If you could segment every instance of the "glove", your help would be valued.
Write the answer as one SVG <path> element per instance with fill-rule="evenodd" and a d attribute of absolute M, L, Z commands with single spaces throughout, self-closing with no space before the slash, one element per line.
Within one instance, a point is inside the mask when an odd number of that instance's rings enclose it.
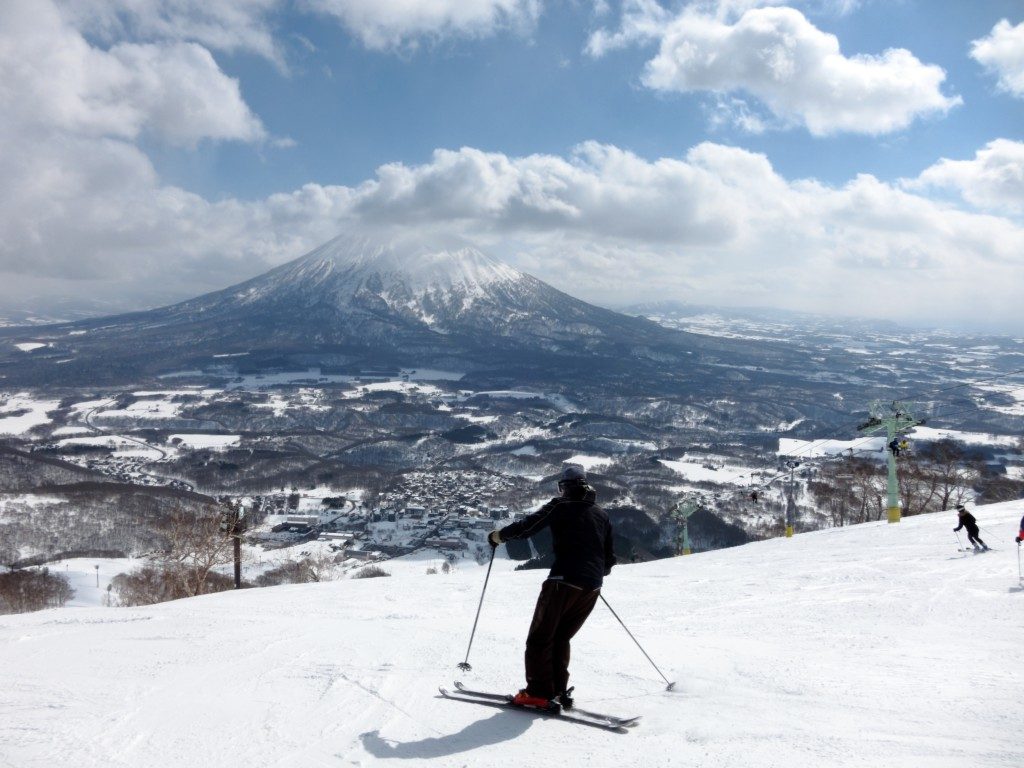
<path fill-rule="evenodd" d="M 1015 542 L 1019 545 L 1022 541 L 1021 536 L 1020 538 L 1019 536 L 1015 538 Z"/>
<path fill-rule="evenodd" d="M 499 530 L 492 530 L 488 535 L 488 541 L 492 548 L 496 548 L 502 541 Z"/>

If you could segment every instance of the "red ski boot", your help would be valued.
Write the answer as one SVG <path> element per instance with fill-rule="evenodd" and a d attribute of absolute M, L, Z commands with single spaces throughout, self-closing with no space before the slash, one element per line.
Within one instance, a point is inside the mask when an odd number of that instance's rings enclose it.
<path fill-rule="evenodd" d="M 521 706 L 550 711 L 559 711 L 560 707 L 557 701 L 531 695 L 526 689 L 522 689 L 512 698 L 511 703 L 517 706 Z"/>

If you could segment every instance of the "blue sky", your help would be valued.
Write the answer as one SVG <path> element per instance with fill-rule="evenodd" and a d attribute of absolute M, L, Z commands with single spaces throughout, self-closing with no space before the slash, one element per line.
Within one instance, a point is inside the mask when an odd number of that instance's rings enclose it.
<path fill-rule="evenodd" d="M 1024 101 L 996 93 L 993 80 L 969 55 L 969 41 L 985 36 L 1002 17 L 1024 22 L 1024 7 L 1014 1 L 969 3 L 946 0 L 883 2 L 876 0 L 845 14 L 822 8 L 806 13 L 818 28 L 838 36 L 846 54 L 877 54 L 892 46 L 908 48 L 923 61 L 940 65 L 948 75 L 942 91 L 962 96 L 966 103 L 940 119 L 922 119 L 908 130 L 882 137 L 844 134 L 816 140 L 804 130 L 775 130 L 756 136 L 731 126 L 711 127 L 706 116 L 707 94 L 660 95 L 642 88 L 638 77 L 654 46 L 640 46 L 595 59 L 584 53 L 590 33 L 615 16 L 596 16 L 590 3 L 565 1 L 547 5 L 537 24 L 527 33 L 504 32 L 481 40 L 426 42 L 416 52 L 371 51 L 329 21 L 292 12 L 281 19 L 285 42 L 290 48 L 290 73 L 282 74 L 270 62 L 248 54 L 223 58 L 222 69 L 241 80 L 246 100 L 272 133 L 296 140 L 294 149 L 264 153 L 256 162 L 251 146 L 207 145 L 197 154 L 176 152 L 164 158 L 160 169 L 183 185 L 210 195 L 262 196 L 311 181 L 353 185 L 372 176 L 378 165 L 398 161 L 413 164 L 429 161 L 433 149 L 467 146 L 514 155 L 545 153 L 564 155 L 583 140 L 610 143 L 649 158 L 683 155 L 691 146 L 708 139 L 765 153 L 787 178 L 814 177 L 837 185 L 862 172 L 888 180 L 916 174 L 942 157 L 967 157 L 992 138 L 1023 135 Z M 300 34 L 317 47 L 313 52 L 288 35 Z"/>
<path fill-rule="evenodd" d="M 554 0 L 10 0 L 0 10 L 0 102 L 0 179 L 0 310 L 103 303 L 113 309 L 149 306 L 220 288 L 299 255 L 335 234 L 358 230 L 454 234 L 582 298 L 609 305 L 656 299 L 805 310 L 1020 332 L 1024 319 L 1019 300 L 1024 249 L 1024 6 L 1015 1 L 897 0 L 693 0 L 689 2 Z"/>

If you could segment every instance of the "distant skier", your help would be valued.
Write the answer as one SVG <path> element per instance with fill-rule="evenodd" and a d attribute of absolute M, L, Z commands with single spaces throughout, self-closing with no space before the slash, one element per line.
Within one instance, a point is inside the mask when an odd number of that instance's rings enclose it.
<path fill-rule="evenodd" d="M 604 577 L 608 575 L 616 561 L 613 551 L 613 532 L 607 515 L 596 503 L 596 492 L 587 484 L 585 470 L 580 465 L 570 464 L 564 467 L 558 483 L 560 495 L 547 503 L 538 511 L 508 526 L 490 533 L 488 539 L 493 548 L 508 540 L 529 538 L 545 528 L 551 529 L 555 560 L 538 598 L 526 643 L 525 660 L 526 687 L 517 693 L 512 703 L 530 707 L 571 709 L 573 703 L 568 683 L 571 639 L 580 630 L 597 602 Z"/>
<path fill-rule="evenodd" d="M 975 550 L 982 551 L 986 551 L 990 548 L 980 539 L 979 532 L 979 528 L 975 517 L 967 511 L 963 504 L 959 504 L 957 508 L 959 519 L 959 525 L 954 529 L 954 533 L 966 527 L 968 540 L 973 546 Z"/>

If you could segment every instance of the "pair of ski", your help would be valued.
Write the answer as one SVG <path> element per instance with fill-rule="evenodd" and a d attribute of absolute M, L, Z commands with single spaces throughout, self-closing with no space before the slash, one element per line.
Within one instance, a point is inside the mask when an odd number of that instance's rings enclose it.
<path fill-rule="evenodd" d="M 513 704 L 510 695 L 469 690 L 460 682 L 455 682 L 456 691 L 450 691 L 442 687 L 438 690 L 445 698 L 499 708 L 521 710 L 601 729 L 624 733 L 627 729 L 635 726 L 639 720 L 640 716 L 625 718 L 593 712 L 574 707 L 570 709 L 532 707 Z"/>

